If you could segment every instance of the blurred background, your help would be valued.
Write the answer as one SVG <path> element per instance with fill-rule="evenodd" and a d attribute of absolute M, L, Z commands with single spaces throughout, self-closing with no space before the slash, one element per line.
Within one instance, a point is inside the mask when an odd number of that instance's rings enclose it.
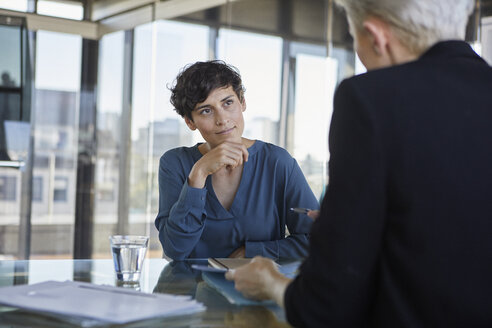
<path fill-rule="evenodd" d="M 355 55 L 344 15 L 333 4 L 331 0 L 0 0 L 0 259 L 75 258 L 110 258 L 109 234 L 141 234 L 151 236 L 149 257 L 163 257 L 154 222 L 158 209 L 158 160 L 166 150 L 180 146 L 191 146 L 201 141 L 200 135 L 189 130 L 169 104 L 169 87 L 182 66 L 198 61 L 221 59 L 239 68 L 246 89 L 245 136 L 270 142 L 285 148 L 296 158 L 316 196 L 321 198 L 328 179 L 328 133 L 334 90 L 342 79 L 365 71 Z M 492 63 L 492 0 L 477 0 L 467 28 L 467 40 L 477 52 Z"/>

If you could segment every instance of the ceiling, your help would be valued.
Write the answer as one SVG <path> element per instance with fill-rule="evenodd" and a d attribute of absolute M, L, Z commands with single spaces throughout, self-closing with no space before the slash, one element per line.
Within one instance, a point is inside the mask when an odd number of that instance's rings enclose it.
<path fill-rule="evenodd" d="M 220 27 L 228 27 L 236 29 L 280 36 L 289 40 L 326 44 L 329 40 L 335 45 L 351 47 L 352 40 L 348 32 L 345 16 L 338 8 L 329 6 L 332 0 L 50 0 L 68 3 L 81 3 L 85 8 L 86 19 L 82 21 L 76 21 L 26 13 L 22 13 L 27 19 L 29 29 L 33 30 L 42 29 L 77 34 L 89 39 L 98 39 L 105 34 L 121 30 L 126 30 L 153 21 L 163 19 L 171 19 Z M 467 29 L 467 40 L 475 40 L 477 35 L 477 25 L 482 17 L 492 16 L 492 0 L 477 0 L 477 10 L 474 15 L 475 19 L 471 19 Z M 0 14 L 12 14 L 13 12 L 0 10 Z"/>
<path fill-rule="evenodd" d="M 53 0 L 51 1 L 69 2 L 76 2 L 81 3 L 92 9 L 91 21 L 96 21 L 115 15 L 116 15 L 151 4 L 162 4 L 167 3 L 166 8 L 178 8 L 181 10 L 185 10 L 190 13 L 215 7 L 230 4 L 241 1 L 244 2 L 255 2 L 250 0 Z M 476 0 L 481 12 L 481 16 L 484 17 L 492 16 L 492 0 Z M 288 2 L 288 0 L 277 0 L 277 2 Z M 310 2 L 310 0 L 303 0 L 306 2 Z M 327 2 L 332 0 L 321 0 Z"/>
<path fill-rule="evenodd" d="M 160 19 L 173 19 L 219 27 L 225 26 L 237 29 L 282 36 L 287 39 L 326 44 L 328 40 L 337 45 L 351 47 L 352 40 L 349 34 L 344 14 L 336 7 L 331 12 L 329 4 L 333 0 L 67 0 L 85 3 L 87 7 L 92 9 L 91 20 L 100 22 L 111 30 L 116 21 L 133 24 L 139 24 L 150 18 L 144 16 L 152 15 L 151 20 Z M 467 40 L 472 41 L 477 37 L 477 25 L 482 17 L 492 16 L 492 0 L 476 0 L 477 9 L 472 16 L 478 19 L 471 19 L 467 28 Z"/>

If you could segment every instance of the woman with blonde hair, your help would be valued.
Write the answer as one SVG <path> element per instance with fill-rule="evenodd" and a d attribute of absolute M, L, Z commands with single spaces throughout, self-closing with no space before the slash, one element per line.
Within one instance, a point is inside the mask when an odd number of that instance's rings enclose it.
<path fill-rule="evenodd" d="M 293 282 L 281 275 L 271 261 L 258 257 L 249 265 L 225 275 L 235 281 L 236 288 L 251 297 L 274 299 L 285 306 L 288 322 L 298 327 L 492 327 L 492 147 L 492 68 L 463 41 L 468 17 L 474 5 L 473 0 L 334 0 L 346 10 L 356 52 L 369 72 L 342 81 L 336 92 L 330 134 L 330 181 L 322 204 L 320 217 L 313 224 L 309 254 Z"/>

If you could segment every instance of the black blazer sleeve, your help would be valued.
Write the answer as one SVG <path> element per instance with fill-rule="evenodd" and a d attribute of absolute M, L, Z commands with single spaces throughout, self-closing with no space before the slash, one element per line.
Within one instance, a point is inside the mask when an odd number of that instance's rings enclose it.
<path fill-rule="evenodd" d="M 335 96 L 334 111 L 330 131 L 330 151 L 331 157 L 329 165 L 330 179 L 327 191 L 321 207 L 321 217 L 314 223 L 311 237 L 310 256 L 302 266 L 301 273 L 286 291 L 285 303 L 288 319 L 294 326 L 317 327 L 325 326 L 329 323 L 335 327 L 360 327 L 366 319 L 374 286 L 376 264 L 380 251 L 385 218 L 385 164 L 378 122 L 350 80 L 345 80 L 339 87 Z"/>

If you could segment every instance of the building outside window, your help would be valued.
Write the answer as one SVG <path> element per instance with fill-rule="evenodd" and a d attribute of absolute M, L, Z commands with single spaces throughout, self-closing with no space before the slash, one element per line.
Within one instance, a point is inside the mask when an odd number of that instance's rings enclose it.
<path fill-rule="evenodd" d="M 53 200 L 56 202 L 66 202 L 68 197 L 68 178 L 66 177 L 55 177 L 54 184 L 53 193 Z"/>
<path fill-rule="evenodd" d="M 17 178 L 14 176 L 0 176 L 0 201 L 16 201 L 17 183 Z"/>
<path fill-rule="evenodd" d="M 33 177 L 32 190 L 32 201 L 35 202 L 42 202 L 43 200 L 43 177 Z"/>

